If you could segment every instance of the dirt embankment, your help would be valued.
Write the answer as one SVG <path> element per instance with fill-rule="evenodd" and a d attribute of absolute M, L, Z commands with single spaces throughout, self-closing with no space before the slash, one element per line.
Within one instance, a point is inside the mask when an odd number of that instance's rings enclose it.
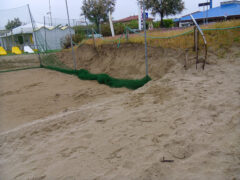
<path fill-rule="evenodd" d="M 80 47 L 76 50 L 77 61 L 77 65 L 78 69 L 83 68 L 88 70 L 93 73 L 106 73 L 114 77 L 119 78 L 142 78 L 145 74 L 145 52 L 143 44 L 122 44 L 118 49 L 116 44 L 112 45 L 102 45 L 96 49 L 89 45 L 84 45 Z M 151 78 L 158 79 L 160 78 L 170 70 L 172 66 L 179 62 L 183 64 L 185 62 L 180 60 L 184 60 L 184 51 L 180 50 L 169 49 L 165 49 L 157 47 L 148 47 L 148 56 L 149 74 Z M 57 54 L 58 58 L 62 61 L 68 66 L 73 67 L 73 60 L 72 62 L 71 52 L 64 51 Z"/>

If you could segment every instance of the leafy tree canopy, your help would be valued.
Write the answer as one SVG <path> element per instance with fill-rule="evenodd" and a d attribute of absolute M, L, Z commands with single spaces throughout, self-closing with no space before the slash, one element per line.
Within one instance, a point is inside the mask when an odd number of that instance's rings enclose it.
<path fill-rule="evenodd" d="M 115 3 L 116 5 L 116 0 L 83 0 L 83 4 L 81 9 L 82 9 L 83 14 L 88 20 L 96 25 L 98 29 L 99 32 L 100 30 L 100 28 L 99 27 L 101 22 L 103 22 L 107 21 L 108 17 L 108 13 L 114 11 Z"/>
<path fill-rule="evenodd" d="M 141 5 L 144 1 L 147 10 L 151 10 L 151 11 L 154 16 L 158 14 L 160 15 L 161 19 L 161 25 L 163 25 L 163 19 L 165 16 L 174 15 L 181 13 L 184 8 L 184 4 L 183 0 L 138 0 Z"/>
<path fill-rule="evenodd" d="M 19 18 L 13 18 L 15 19 L 10 21 L 9 19 L 8 22 L 5 27 L 8 31 L 9 30 L 13 29 L 22 25 L 22 23 Z"/>

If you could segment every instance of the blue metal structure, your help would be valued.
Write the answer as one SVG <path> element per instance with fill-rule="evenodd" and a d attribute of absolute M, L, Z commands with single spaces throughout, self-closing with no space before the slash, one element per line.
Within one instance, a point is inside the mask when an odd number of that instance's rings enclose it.
<path fill-rule="evenodd" d="M 229 17 L 239 17 L 240 19 L 240 1 L 228 1 L 230 2 L 225 2 L 221 3 L 221 6 L 214 8 L 209 9 L 207 13 L 207 11 L 198 12 L 194 14 L 193 13 L 193 17 L 197 20 L 201 20 L 206 18 L 211 19 L 215 19 Z M 189 16 L 185 16 L 181 18 L 173 20 L 175 21 L 173 22 L 178 22 L 191 21 L 191 19 L 190 14 Z"/>

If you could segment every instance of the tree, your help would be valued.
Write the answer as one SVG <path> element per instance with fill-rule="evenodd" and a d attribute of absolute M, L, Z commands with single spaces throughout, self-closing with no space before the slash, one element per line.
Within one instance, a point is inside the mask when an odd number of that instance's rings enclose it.
<path fill-rule="evenodd" d="M 100 26 L 101 22 L 106 22 L 108 19 L 108 13 L 114 11 L 115 3 L 116 5 L 116 0 L 83 0 L 83 4 L 81 10 L 82 8 L 83 14 L 87 19 L 91 22 L 95 24 L 98 30 L 99 33 L 100 31 Z"/>
<path fill-rule="evenodd" d="M 8 22 L 5 27 L 7 30 L 11 30 L 22 25 L 22 23 L 19 18 L 13 18 L 15 19 L 10 21 L 9 19 Z"/>
<path fill-rule="evenodd" d="M 161 19 L 161 25 L 163 28 L 163 19 L 165 16 L 174 15 L 181 13 L 184 8 L 184 2 L 181 0 L 138 0 L 141 4 L 144 1 L 145 5 L 147 10 L 151 10 L 153 15 L 159 14 Z"/>

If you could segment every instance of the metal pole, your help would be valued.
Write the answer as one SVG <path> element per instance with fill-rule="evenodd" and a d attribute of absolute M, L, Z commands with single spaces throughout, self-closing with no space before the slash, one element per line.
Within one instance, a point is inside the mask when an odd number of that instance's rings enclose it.
<path fill-rule="evenodd" d="M 86 25 L 87 25 L 87 35 L 89 35 L 88 32 L 89 34 L 88 30 L 89 32 L 88 22 L 87 24 L 86 16 L 84 16 Z"/>
<path fill-rule="evenodd" d="M 45 51 L 47 51 L 47 45 L 46 32 L 46 28 L 45 15 L 44 18 L 44 29 L 45 43 Z"/>
<path fill-rule="evenodd" d="M 114 29 L 112 21 L 112 15 L 110 11 L 109 12 L 109 22 L 112 35 L 113 38 L 115 35 Z"/>
<path fill-rule="evenodd" d="M 2 46 L 3 44 L 3 48 L 7 49 L 6 48 L 4 40 L 4 38 L 2 38 L 2 44 L 3 42 Z M 2 35 L 2 37 L 3 37 L 3 36 Z"/>
<path fill-rule="evenodd" d="M 27 5 L 30 17 L 31 21 L 32 28 L 33 32 L 34 39 L 38 50 L 37 52 L 39 59 L 40 63 L 40 67 L 42 65 L 41 58 L 39 53 L 38 44 L 37 38 L 35 32 L 35 27 L 32 15 L 30 9 L 29 4 Z"/>
<path fill-rule="evenodd" d="M 199 38 L 199 32 L 197 28 L 196 27 L 195 36 L 195 40 L 196 40 L 195 44 L 196 58 L 196 68 L 197 70 L 197 65 L 199 61 L 198 62 L 198 57 L 199 53 L 198 52 Z"/>
<path fill-rule="evenodd" d="M 51 5 L 50 0 L 49 1 L 49 12 L 51 25 L 52 27 L 52 18 L 51 9 Z"/>
<path fill-rule="evenodd" d="M 194 26 L 194 45 L 193 50 L 196 51 L 196 26 Z"/>
<path fill-rule="evenodd" d="M 22 48 L 24 52 L 25 40 L 23 33 L 23 29 L 21 29 L 21 33 L 23 41 L 23 47 Z"/>
<path fill-rule="evenodd" d="M 142 18 L 141 7 L 141 3 L 138 3 L 138 9 L 139 7 L 138 12 L 138 28 L 141 32 L 142 28 L 142 20 L 141 22 Z"/>
<path fill-rule="evenodd" d="M 144 16 L 143 20 L 144 32 L 145 46 L 145 58 L 146 72 L 146 76 L 148 76 L 148 58 L 147 54 L 148 56 L 147 48 L 147 44 L 146 29 L 146 20 L 145 5 L 145 0 L 143 0 L 143 16 Z"/>
<path fill-rule="evenodd" d="M 11 30 L 11 34 L 12 46 L 16 46 L 15 45 L 13 37 L 12 28 Z"/>
<path fill-rule="evenodd" d="M 9 43 L 7 33 L 5 34 L 6 38 L 6 49 L 9 50 Z"/>
<path fill-rule="evenodd" d="M 75 71 L 77 69 L 76 64 L 76 59 L 73 46 L 72 37 L 70 26 L 70 22 L 69 15 L 68 7 L 67 0 L 65 0 L 67 13 L 68 20 L 68 24 L 69 28 L 68 26 L 70 37 L 72 51 L 72 55 L 74 64 Z"/>
<path fill-rule="evenodd" d="M 206 17 L 205 6 L 203 6 L 203 13 L 205 14 L 205 18 L 203 19 L 204 23 L 205 26 L 206 22 L 205 24 L 206 20 Z"/>
<path fill-rule="evenodd" d="M 129 38 L 129 31 L 130 30 L 126 29 L 126 39 L 128 42 Z"/>
<path fill-rule="evenodd" d="M 209 8 L 207 4 L 207 13 L 206 23 L 208 24 L 208 10 Z M 208 0 L 207 1 L 208 4 Z"/>
<path fill-rule="evenodd" d="M 95 49 L 96 47 L 96 46 L 94 34 L 94 29 L 92 27 L 92 36 L 94 47 Z"/>

